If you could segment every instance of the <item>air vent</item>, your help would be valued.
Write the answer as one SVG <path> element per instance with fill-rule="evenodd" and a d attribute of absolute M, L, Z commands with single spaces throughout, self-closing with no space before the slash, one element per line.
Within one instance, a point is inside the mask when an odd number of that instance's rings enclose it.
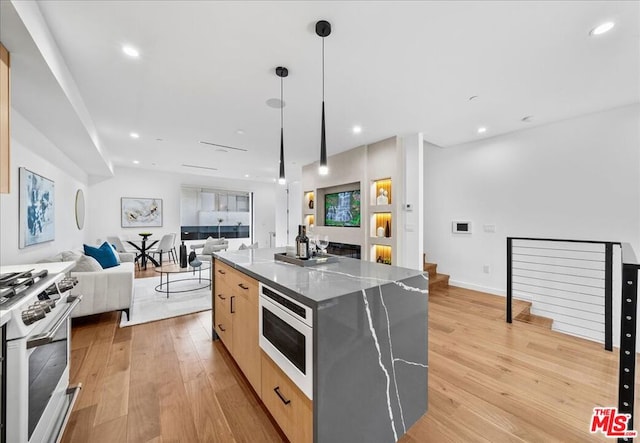
<path fill-rule="evenodd" d="M 203 169 L 216 171 L 218 170 L 217 168 L 201 166 L 196 165 L 182 164 L 183 167 L 195 168 L 199 169 Z"/>
<path fill-rule="evenodd" d="M 200 141 L 199 143 L 207 145 L 213 146 L 240 151 L 247 152 L 247 149 L 235 147 L 228 146 L 210 142 L 204 141 Z"/>

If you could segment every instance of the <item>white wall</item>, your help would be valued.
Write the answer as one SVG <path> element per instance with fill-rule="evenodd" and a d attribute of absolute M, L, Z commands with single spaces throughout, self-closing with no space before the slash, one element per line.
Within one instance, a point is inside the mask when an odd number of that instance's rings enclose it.
<path fill-rule="evenodd" d="M 88 185 L 88 177 L 75 163 L 64 154 L 49 140 L 16 111 L 12 109 L 11 120 L 11 193 L 0 195 L 0 265 L 31 263 L 56 254 L 63 250 L 81 248 L 83 243 L 87 242 L 87 231 L 89 224 L 88 219 L 83 230 L 78 230 L 75 219 L 75 197 L 78 189 L 82 189 L 85 194 L 85 200 L 90 200 L 90 194 L 87 189 Z M 55 182 L 55 240 L 19 249 L 19 176 L 18 167 L 25 167 Z"/>
<path fill-rule="evenodd" d="M 506 287 L 506 236 L 517 236 L 629 242 L 640 253 L 640 105 L 636 104 L 445 149 L 425 145 L 425 250 L 430 261 L 438 263 L 438 271 L 451 275 L 451 284 L 474 288 L 503 295 Z M 473 221 L 472 235 L 451 234 L 451 222 L 456 219 Z M 483 225 L 495 225 L 496 233 L 483 232 Z M 483 265 L 490 265 L 490 273 L 483 273 Z"/>
<path fill-rule="evenodd" d="M 124 239 L 139 240 L 138 233 L 143 230 L 154 233 L 153 239 L 159 239 L 164 233 L 173 233 L 180 234 L 180 198 L 182 186 L 198 186 L 241 191 L 250 191 L 254 193 L 254 241 L 259 242 L 259 247 L 269 247 L 269 231 L 275 231 L 275 184 L 263 183 L 241 180 L 224 179 L 201 176 L 179 174 L 118 167 L 113 178 L 91 185 L 91 198 L 87 200 L 88 216 L 90 224 L 89 237 L 94 244 L 99 239 L 104 240 L 106 236 L 117 235 Z M 138 197 L 159 198 L 163 199 L 163 226 L 156 228 L 122 228 L 120 217 L 120 197 Z M 230 240 L 230 248 L 234 248 L 247 239 Z"/>

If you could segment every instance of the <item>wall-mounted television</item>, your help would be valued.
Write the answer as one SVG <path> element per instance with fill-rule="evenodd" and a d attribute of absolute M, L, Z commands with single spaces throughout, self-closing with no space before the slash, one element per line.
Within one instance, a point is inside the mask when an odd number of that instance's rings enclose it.
<path fill-rule="evenodd" d="M 360 194 L 360 190 L 351 190 L 342 192 L 325 194 L 325 226 L 350 227 L 360 227 L 361 221 Z"/>

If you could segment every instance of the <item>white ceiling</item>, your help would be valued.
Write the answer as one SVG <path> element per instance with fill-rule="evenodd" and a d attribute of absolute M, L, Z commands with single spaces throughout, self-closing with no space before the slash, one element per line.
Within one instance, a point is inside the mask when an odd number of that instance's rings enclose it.
<path fill-rule="evenodd" d="M 266 106 L 266 100 L 279 96 L 280 81 L 273 71 L 279 65 L 289 68 L 289 77 L 284 80 L 286 164 L 299 166 L 315 161 L 319 155 L 321 95 L 321 40 L 313 30 L 317 19 L 330 20 L 334 32 L 325 40 L 327 137 L 329 155 L 397 134 L 423 132 L 426 141 L 445 147 L 640 101 L 640 4 L 636 1 L 490 1 L 450 2 L 352 1 L 279 2 L 265 1 L 46 1 L 38 4 L 92 118 L 101 144 L 113 164 L 131 166 L 134 159 L 142 162 L 136 167 L 230 177 L 270 180 L 277 175 L 279 143 L 279 110 Z M 39 118 L 46 134 L 64 150 L 64 137 L 74 137 L 72 128 Z M 14 88 L 13 106 L 27 117 L 44 113 L 35 101 Z M 69 153 L 81 166 L 99 176 L 94 163 L 101 158 Z M 617 25 L 606 35 L 590 37 L 589 30 L 608 19 Z M 248 152 L 219 152 L 198 142 L 205 141 L 245 148 Z M 126 57 L 120 49 L 124 43 L 138 47 L 142 56 L 136 60 Z M 218 168 L 216 172 L 185 168 L 182 163 Z M 358 136 L 350 130 L 356 123 L 364 129 Z M 489 128 L 481 137 L 476 131 L 480 125 Z M 131 131 L 140 133 L 138 141 L 128 137 Z M 527 115 L 533 115 L 532 123 L 520 122 Z M 51 82 L 34 76 L 29 82 Z M 9 50 L 21 52 L 21 45 Z"/>

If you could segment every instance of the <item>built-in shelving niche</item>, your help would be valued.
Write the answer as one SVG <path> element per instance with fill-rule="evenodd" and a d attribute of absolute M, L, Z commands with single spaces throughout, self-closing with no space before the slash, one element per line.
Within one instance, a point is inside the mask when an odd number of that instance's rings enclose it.
<path fill-rule="evenodd" d="M 314 228 L 315 224 L 316 205 L 315 192 L 313 191 L 305 191 L 303 195 L 303 223 L 307 228 L 308 231 Z"/>
<path fill-rule="evenodd" d="M 371 253 L 372 261 L 380 262 L 385 264 L 392 265 L 392 247 L 390 246 L 376 244 L 371 246 Z"/>
<path fill-rule="evenodd" d="M 393 202 L 392 189 L 392 182 L 391 178 L 386 177 L 371 181 L 370 189 L 369 224 L 369 242 L 370 248 L 369 261 L 382 262 L 386 264 L 391 264 L 393 251 L 396 245 L 394 234 L 394 224 L 395 206 Z M 378 228 L 382 228 L 380 234 L 378 233 Z M 389 228 L 387 233 L 387 223 Z"/>

